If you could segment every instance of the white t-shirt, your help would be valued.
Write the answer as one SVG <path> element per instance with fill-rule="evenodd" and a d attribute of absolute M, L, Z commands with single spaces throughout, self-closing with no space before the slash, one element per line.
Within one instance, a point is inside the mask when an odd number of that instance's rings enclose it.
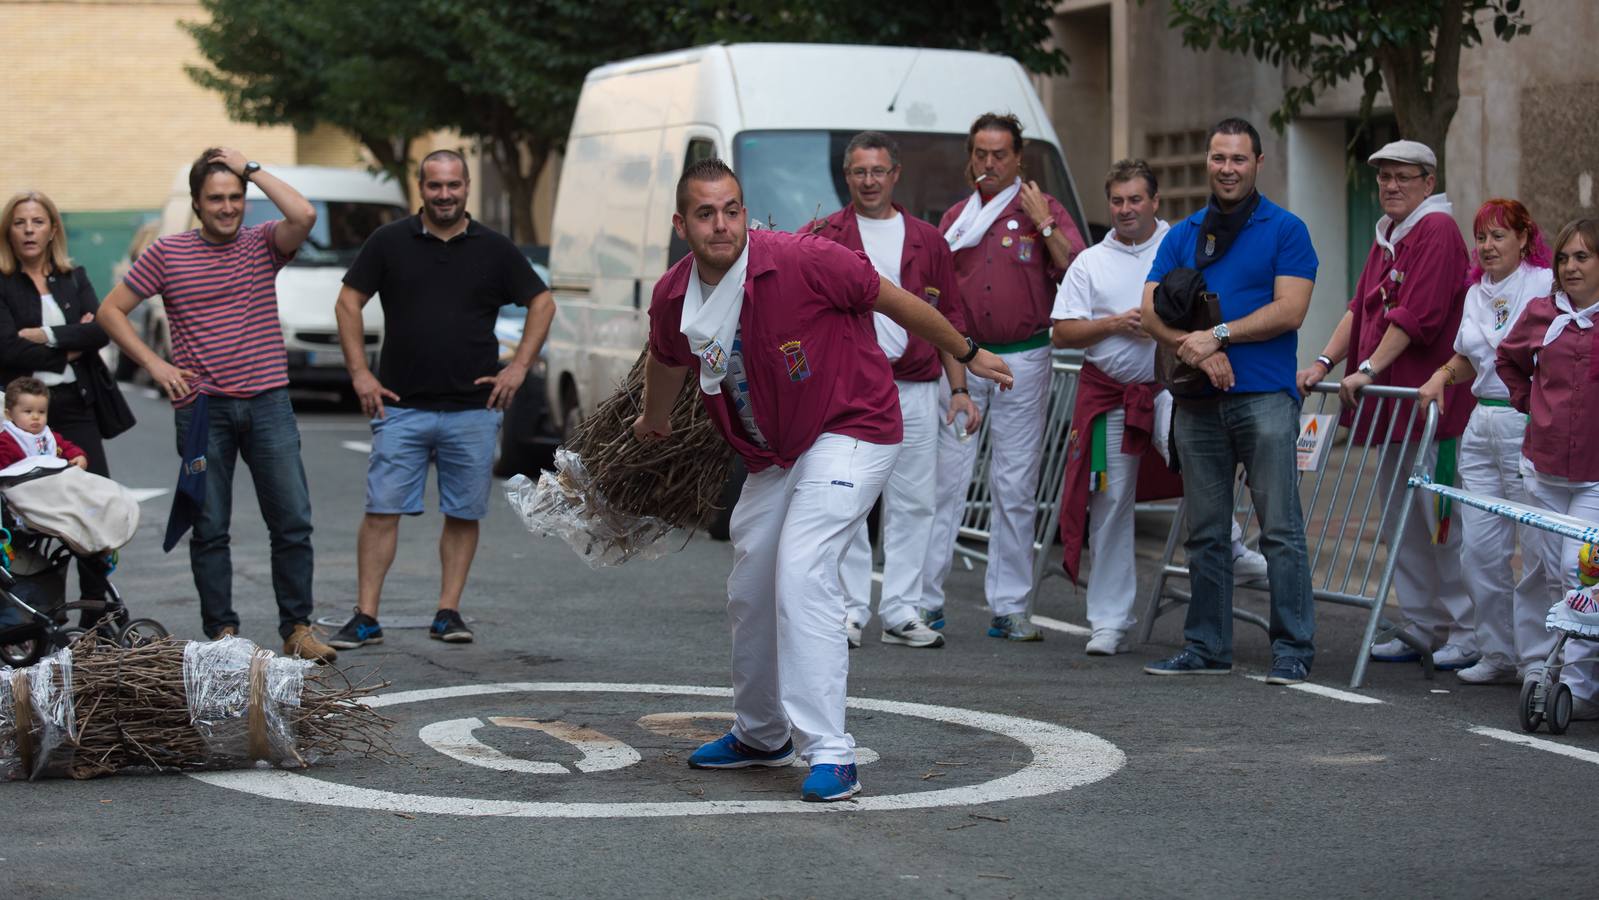
<path fill-rule="evenodd" d="M 1162 240 L 1169 229 L 1168 222 L 1157 220 L 1156 230 L 1148 240 L 1135 246 L 1121 243 L 1113 231 L 1098 244 L 1085 250 L 1073 261 L 1058 290 L 1051 316 L 1054 320 L 1093 320 L 1123 313 L 1141 306 L 1145 282 Z M 1154 380 L 1154 342 L 1146 337 L 1117 334 L 1104 339 L 1086 349 L 1085 359 L 1122 384 L 1146 383 Z"/>
<path fill-rule="evenodd" d="M 1530 265 L 1524 262 L 1500 283 L 1492 283 L 1486 273 L 1468 289 L 1459 330 L 1454 342 L 1454 350 L 1468 359 L 1477 373 L 1472 386 L 1473 393 L 1477 398 L 1509 400 L 1508 389 L 1496 373 L 1495 360 L 1498 345 L 1518 319 L 1531 299 L 1548 296 L 1552 293 L 1552 273 L 1550 269 Z"/>
<path fill-rule="evenodd" d="M 723 383 L 724 388 L 730 387 L 735 409 L 747 433 L 755 444 L 765 447 L 766 442 L 756 421 L 750 397 L 750 387 L 742 353 L 742 333 L 741 328 L 735 334 L 732 347 L 728 350 L 727 373 Z M 710 297 L 715 287 L 700 280 L 701 297 Z"/>
<path fill-rule="evenodd" d="M 48 335 L 53 327 L 67 324 L 62 310 L 51 293 L 45 293 L 40 296 L 41 316 L 41 323 Z M 56 372 L 41 370 L 34 372 L 34 377 L 47 386 L 76 382 L 76 374 L 69 363 L 61 372 Z"/>
<path fill-rule="evenodd" d="M 900 278 L 905 237 L 905 220 L 897 211 L 891 219 L 874 219 L 856 215 L 857 223 L 866 255 L 880 274 L 896 286 L 901 286 Z M 897 360 L 906 350 L 909 338 L 905 329 L 881 313 L 874 313 L 874 323 L 879 344 L 889 361 Z"/>

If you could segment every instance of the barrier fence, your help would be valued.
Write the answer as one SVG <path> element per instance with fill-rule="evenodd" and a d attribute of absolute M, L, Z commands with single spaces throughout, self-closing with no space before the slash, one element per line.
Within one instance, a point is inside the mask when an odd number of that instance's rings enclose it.
<path fill-rule="evenodd" d="M 1056 354 L 1052 364 L 1050 392 L 1047 404 L 1038 484 L 1035 491 L 1034 560 L 1031 586 L 1027 598 L 1029 610 L 1046 572 L 1065 576 L 1059 565 L 1049 566 L 1058 525 L 1058 511 L 1066 462 L 1067 442 L 1082 364 L 1079 354 Z M 988 417 L 984 416 L 975 439 L 979 442 L 971 480 L 959 530 L 955 553 L 970 569 L 972 562 L 987 563 L 986 545 L 989 538 L 992 512 L 989 478 L 992 445 Z"/>
<path fill-rule="evenodd" d="M 1314 599 L 1354 607 L 1369 611 L 1349 686 L 1361 687 L 1369 660 L 1367 649 L 1378 639 L 1398 638 L 1421 653 L 1427 677 L 1432 677 L 1430 649 L 1383 616 L 1383 608 L 1391 589 L 1397 555 L 1380 551 L 1386 537 L 1404 532 L 1418 487 L 1410 478 L 1413 461 L 1424 462 L 1438 425 L 1437 405 L 1418 410 L 1416 389 L 1374 385 L 1366 388 L 1358 399 L 1351 426 L 1337 442 L 1330 433 L 1321 436 L 1328 443 L 1307 471 L 1302 465 L 1299 481 Z M 1179 502 L 1141 621 L 1141 641 L 1149 641 L 1156 618 L 1191 601 L 1189 592 L 1171 583 L 1191 577 L 1186 561 L 1176 558 L 1186 527 L 1186 505 Z M 1340 411 L 1337 382 L 1321 382 L 1305 400 L 1304 412 L 1325 417 Z M 1242 477 L 1235 488 L 1234 509 L 1245 511 L 1246 534 L 1255 511 Z M 1235 588 L 1234 618 L 1268 629 L 1268 618 L 1237 605 Z M 1352 438 L 1373 423 L 1369 437 L 1359 441 Z M 1329 419 L 1315 419 L 1319 431 L 1328 432 Z M 1259 591 L 1265 586 L 1258 582 L 1240 588 Z"/>

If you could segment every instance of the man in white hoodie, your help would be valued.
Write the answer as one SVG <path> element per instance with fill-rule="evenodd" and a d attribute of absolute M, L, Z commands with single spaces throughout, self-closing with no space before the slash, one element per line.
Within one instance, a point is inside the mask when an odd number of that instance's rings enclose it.
<path fill-rule="evenodd" d="M 1395 472 L 1409 473 L 1415 463 L 1423 416 L 1407 432 L 1410 405 L 1399 405 L 1399 426 L 1389 428 L 1389 403 L 1378 415 L 1368 411 L 1356 424 L 1349 413 L 1362 389 L 1373 384 L 1417 388 L 1454 355 L 1453 343 L 1461 322 L 1469 258 L 1449 200 L 1436 189 L 1436 157 L 1430 147 L 1403 139 L 1388 144 L 1368 158 L 1376 173 L 1383 216 L 1377 223 L 1374 242 L 1346 314 L 1316 362 L 1298 375 L 1302 390 L 1325 377 L 1329 369 L 1347 358 L 1340 394 L 1346 409 L 1344 425 L 1358 425 L 1352 439 L 1373 444 L 1410 440 L 1410 449 L 1402 455 L 1392 448 L 1383 458 L 1378 485 L 1390 484 Z M 1398 555 L 1393 586 L 1413 644 L 1396 639 L 1376 643 L 1370 650 L 1373 660 L 1391 662 L 1418 660 L 1415 644 L 1430 652 L 1436 668 L 1453 670 L 1472 666 L 1479 657 L 1472 603 L 1461 576 L 1459 511 L 1418 491 L 1403 534 L 1384 534 L 1390 552 Z M 1475 405 L 1468 381 L 1446 391 L 1432 445 L 1421 449 L 1423 465 L 1436 481 L 1454 483 L 1457 445 Z M 1398 510 L 1390 510 L 1386 521 L 1395 522 Z"/>

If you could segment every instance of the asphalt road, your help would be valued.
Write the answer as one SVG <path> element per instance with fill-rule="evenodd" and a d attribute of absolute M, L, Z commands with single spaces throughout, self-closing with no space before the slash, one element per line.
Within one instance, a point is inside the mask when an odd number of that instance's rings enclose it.
<path fill-rule="evenodd" d="M 1240 624 L 1235 675 L 1208 679 L 1151 679 L 1139 667 L 1180 645 L 1180 615 L 1159 620 L 1153 643 L 1109 660 L 1085 657 L 1083 635 L 1052 629 L 1043 643 L 1014 645 L 984 637 L 980 569 L 954 573 L 945 650 L 916 650 L 879 644 L 875 623 L 852 658 L 850 727 L 866 757 L 859 802 L 821 806 L 796 802 L 803 769 L 699 773 L 682 764 L 701 736 L 723 730 L 730 705 L 723 589 L 731 548 L 699 537 L 665 560 L 591 572 L 560 542 L 528 536 L 497 493 L 466 594 L 479 641 L 450 647 L 391 623 L 431 615 L 437 590 L 437 512 L 406 521 L 385 597 L 386 644 L 341 655 L 341 665 L 375 669 L 387 680 L 397 762 L 339 756 L 298 775 L 259 770 L 205 777 L 138 775 L 95 780 L 0 784 L 0 897 L 700 896 L 757 897 L 910 896 L 1557 896 L 1591 881 L 1585 828 L 1599 771 L 1599 723 L 1575 723 L 1567 736 L 1517 744 L 1515 687 L 1464 688 L 1448 673 L 1428 682 L 1415 665 L 1376 666 L 1361 692 L 1346 691 L 1361 622 L 1354 610 L 1322 606 L 1314 681 L 1330 694 L 1264 686 L 1270 653 L 1263 633 Z M 352 603 L 368 429 L 357 413 L 306 403 L 300 419 L 314 506 L 317 615 L 345 616 Z M 170 495 L 145 501 L 145 519 L 115 578 L 136 614 L 158 617 L 182 638 L 200 636 L 186 554 L 158 548 Z M 233 541 L 237 600 L 245 636 L 276 643 L 265 533 L 241 466 Z M 111 444 L 113 474 L 131 488 L 170 488 L 175 468 L 170 414 L 159 400 L 133 393 L 139 427 Z M 1037 612 L 1061 623 L 1084 623 L 1082 593 L 1048 579 Z M 1140 554 L 1158 553 L 1167 520 L 1141 518 Z"/>

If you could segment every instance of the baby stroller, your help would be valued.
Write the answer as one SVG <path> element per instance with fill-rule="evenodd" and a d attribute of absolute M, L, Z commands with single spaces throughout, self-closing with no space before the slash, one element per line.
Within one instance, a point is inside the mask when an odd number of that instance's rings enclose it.
<path fill-rule="evenodd" d="M 1545 663 L 1542 677 L 1524 682 L 1520 698 L 1520 722 L 1524 731 L 1532 732 L 1546 722 L 1551 734 L 1559 735 L 1565 733 L 1571 721 L 1572 707 L 1572 694 L 1569 686 L 1560 682 L 1561 668 L 1580 662 L 1592 662 L 1599 657 L 1590 657 L 1562 662 L 1562 655 L 1569 640 L 1573 638 L 1599 640 L 1599 599 L 1595 598 L 1596 587 L 1590 586 L 1568 591 L 1563 599 L 1550 609 L 1545 627 L 1557 633 L 1557 639 Z"/>
<path fill-rule="evenodd" d="M 116 587 L 108 581 L 104 600 L 65 602 L 66 569 L 80 557 L 109 575 L 116 566 L 118 548 L 130 540 L 138 518 L 137 502 L 115 483 L 68 467 L 37 467 L 14 473 L 15 466 L 0 472 L 0 666 L 24 667 L 76 640 L 90 630 L 69 623 L 69 613 L 76 611 L 93 622 L 94 631 L 127 647 L 168 636 L 167 630 L 153 619 L 132 619 Z M 72 508 L 87 497 L 85 508 Z"/>

